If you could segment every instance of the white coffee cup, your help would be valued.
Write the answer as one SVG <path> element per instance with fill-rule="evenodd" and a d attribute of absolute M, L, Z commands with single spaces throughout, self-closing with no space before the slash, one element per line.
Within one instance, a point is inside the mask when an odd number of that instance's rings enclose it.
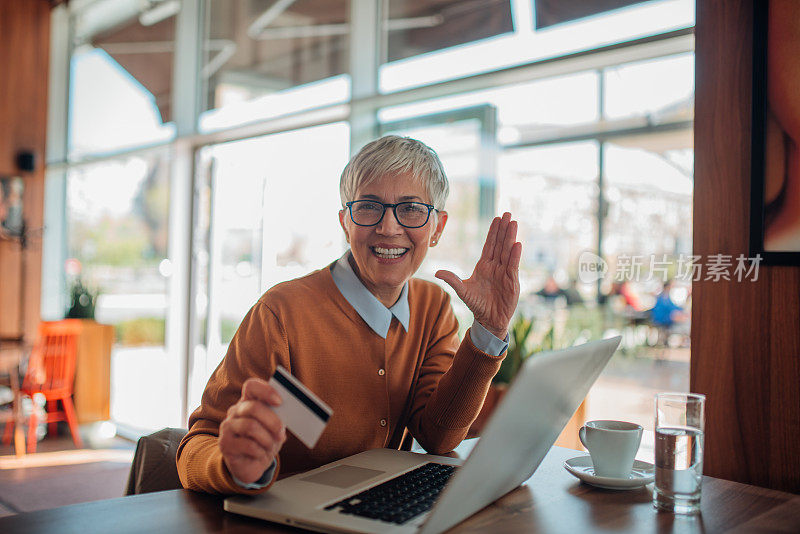
<path fill-rule="evenodd" d="M 579 431 L 579 439 L 589 451 L 591 456 L 596 476 L 615 478 L 628 478 L 633 467 L 633 463 L 641 441 L 643 430 L 642 426 L 634 423 L 611 420 L 594 420 L 586 423 Z"/>

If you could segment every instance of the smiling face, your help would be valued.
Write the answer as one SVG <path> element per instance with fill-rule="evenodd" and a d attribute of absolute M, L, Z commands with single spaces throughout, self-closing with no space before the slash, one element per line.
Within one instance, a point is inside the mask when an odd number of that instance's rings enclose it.
<path fill-rule="evenodd" d="M 432 213 L 427 223 L 419 228 L 405 228 L 398 223 L 393 209 L 387 208 L 382 220 L 376 226 L 366 227 L 356 225 L 351 219 L 349 211 L 347 207 L 339 212 L 339 219 L 351 248 L 355 272 L 367 289 L 389 308 L 395 303 L 406 281 L 410 279 L 422 263 L 430 246 L 434 246 L 438 241 L 447 220 L 447 212 Z M 378 179 L 357 189 L 354 200 L 372 200 L 392 204 L 407 201 L 431 203 L 423 183 L 407 173 Z"/>

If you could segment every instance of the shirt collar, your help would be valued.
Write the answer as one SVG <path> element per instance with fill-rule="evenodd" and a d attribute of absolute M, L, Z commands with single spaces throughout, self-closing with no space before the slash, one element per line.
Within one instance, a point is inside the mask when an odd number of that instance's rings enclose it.
<path fill-rule="evenodd" d="M 405 283 L 398 300 L 392 307 L 388 308 L 379 301 L 363 284 L 353 270 L 349 262 L 350 251 L 348 250 L 332 267 L 332 277 L 337 287 L 348 302 L 375 333 L 386 339 L 390 327 L 392 316 L 396 317 L 407 333 L 408 332 L 410 313 L 408 301 L 408 282 Z"/>

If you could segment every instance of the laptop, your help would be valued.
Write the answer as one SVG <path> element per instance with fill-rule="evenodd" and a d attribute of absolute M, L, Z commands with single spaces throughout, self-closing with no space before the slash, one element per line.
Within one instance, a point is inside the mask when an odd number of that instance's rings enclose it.
<path fill-rule="evenodd" d="M 621 337 L 616 337 L 538 355 L 527 359 L 466 460 L 390 449 L 369 450 L 278 481 L 266 492 L 256 496 L 236 496 L 225 499 L 224 507 L 226 511 L 320 532 L 377 533 L 440 533 L 455 525 L 519 486 L 533 474 L 619 345 Z"/>

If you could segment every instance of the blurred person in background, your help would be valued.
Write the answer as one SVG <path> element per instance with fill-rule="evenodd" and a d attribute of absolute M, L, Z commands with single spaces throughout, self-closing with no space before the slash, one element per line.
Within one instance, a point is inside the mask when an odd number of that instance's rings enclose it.
<path fill-rule="evenodd" d="M 577 284 L 577 279 L 571 278 L 569 282 L 567 287 L 563 289 L 563 294 L 566 299 L 567 306 L 571 306 L 582 305 L 585 303 L 583 298 L 578 289 Z"/>
<path fill-rule="evenodd" d="M 652 324 L 659 330 L 659 344 L 666 344 L 668 335 L 679 330 L 679 326 L 688 325 L 688 315 L 683 308 L 674 302 L 671 297 L 670 293 L 673 287 L 673 280 L 668 280 L 663 286 L 661 291 L 658 294 L 654 305 L 650 312 Z"/>
<path fill-rule="evenodd" d="M 640 298 L 628 280 L 624 280 L 621 282 L 614 281 L 609 293 L 609 298 L 615 297 L 619 297 L 624 307 L 630 312 L 640 312 L 644 311 Z"/>
<path fill-rule="evenodd" d="M 564 290 L 560 287 L 553 274 L 549 274 L 545 281 L 544 286 L 535 294 L 544 299 L 545 303 L 552 305 L 556 303 L 559 299 L 563 297 L 566 303 L 566 298 L 564 294 Z"/>

